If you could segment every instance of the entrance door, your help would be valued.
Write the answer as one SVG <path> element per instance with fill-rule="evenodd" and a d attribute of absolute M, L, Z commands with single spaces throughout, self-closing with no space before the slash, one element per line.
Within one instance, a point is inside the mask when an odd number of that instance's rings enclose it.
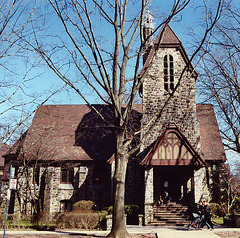
<path fill-rule="evenodd" d="M 171 201 L 183 204 L 189 205 L 191 200 L 193 199 L 193 188 L 192 184 L 193 170 L 191 166 L 155 166 L 154 169 L 154 196 L 155 202 L 157 202 L 160 196 L 164 197 L 164 191 L 168 192 L 171 199 Z"/>

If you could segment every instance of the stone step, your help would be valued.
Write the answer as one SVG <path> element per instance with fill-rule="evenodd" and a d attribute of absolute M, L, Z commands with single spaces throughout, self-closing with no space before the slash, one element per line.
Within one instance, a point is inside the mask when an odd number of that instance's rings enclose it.
<path fill-rule="evenodd" d="M 184 226 L 190 224 L 190 219 L 186 212 L 187 212 L 188 208 L 187 206 L 184 206 L 180 204 L 174 203 L 171 202 L 171 203 L 160 205 L 160 206 L 156 204 L 153 207 L 153 221 L 149 224 L 147 225 L 160 226 Z"/>
<path fill-rule="evenodd" d="M 159 219 L 179 219 L 177 220 L 182 219 L 188 219 L 188 216 L 158 216 L 154 215 L 154 218 Z"/>
<path fill-rule="evenodd" d="M 172 214 L 183 215 L 188 213 L 185 211 L 168 211 L 160 210 L 162 211 L 159 210 L 157 211 L 152 212 L 155 214 L 161 214 L 159 215 L 164 214 L 165 214 L 174 215 Z"/>
<path fill-rule="evenodd" d="M 154 222 L 154 221 L 150 223 L 145 226 L 158 226 L 162 227 L 167 226 L 188 226 L 189 224 L 189 222 L 178 222 L 174 223 L 166 222 L 158 222 L 160 221 Z"/>

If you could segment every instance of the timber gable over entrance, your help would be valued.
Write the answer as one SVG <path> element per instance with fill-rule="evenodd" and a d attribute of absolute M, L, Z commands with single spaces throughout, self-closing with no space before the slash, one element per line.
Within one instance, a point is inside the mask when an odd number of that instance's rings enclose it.
<path fill-rule="evenodd" d="M 145 157 L 141 163 L 141 164 L 146 166 L 150 165 L 154 166 L 159 165 L 157 166 L 166 165 L 191 165 L 200 166 L 205 165 L 204 161 L 194 148 L 191 145 L 187 139 L 175 125 L 170 125 L 165 131 L 157 140 L 154 145 L 149 152 Z"/>

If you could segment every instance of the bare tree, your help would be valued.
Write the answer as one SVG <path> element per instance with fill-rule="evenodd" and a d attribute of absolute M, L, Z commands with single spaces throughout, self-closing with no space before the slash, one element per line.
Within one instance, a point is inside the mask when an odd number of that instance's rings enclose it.
<path fill-rule="evenodd" d="M 142 62 L 142 56 L 145 50 L 145 44 L 154 33 L 158 32 L 161 27 L 164 29 L 169 22 L 189 5 L 191 1 L 181 0 L 173 1 L 172 9 L 168 17 L 161 21 L 150 36 L 144 39 L 143 32 L 143 20 L 145 12 L 150 3 L 150 0 L 136 1 L 101 1 L 95 0 L 89 1 L 83 0 L 79 1 L 71 0 L 65 1 L 49 0 L 48 2 L 56 15 L 51 14 L 51 8 L 47 11 L 49 16 L 55 17 L 48 20 L 54 19 L 53 26 L 57 28 L 57 31 L 53 31 L 51 38 L 47 38 L 48 32 L 44 35 L 35 34 L 34 40 L 28 42 L 29 46 L 38 52 L 39 54 L 56 75 L 80 95 L 83 100 L 107 123 L 107 127 L 113 130 L 115 137 L 115 169 L 114 180 L 115 194 L 112 229 L 108 237 L 128 237 L 125 223 L 124 204 L 125 182 L 126 173 L 129 157 L 139 149 L 141 143 L 132 147 L 132 140 L 142 132 L 129 132 L 127 126 L 131 116 L 132 107 L 136 96 L 143 82 L 143 77 L 139 76 Z M 177 84 L 169 98 L 164 105 L 166 105 L 178 87 L 184 74 L 190 66 L 191 62 L 208 37 L 220 14 L 222 1 L 219 1 L 212 21 L 206 28 L 200 43 L 182 72 Z M 114 120 L 114 124 L 109 124 L 101 113 L 91 103 L 92 99 L 89 94 L 95 95 L 99 101 L 112 106 Z M 149 135 L 154 126 L 161 118 L 164 107 L 153 117 L 148 130 L 142 138 Z M 60 26 L 56 27 L 58 21 L 62 22 Z M 77 70 L 77 76 L 72 72 Z M 123 110 L 123 103 L 127 103 Z M 130 95 L 125 94 L 130 91 Z"/>
<path fill-rule="evenodd" d="M 209 100 L 214 104 L 217 111 L 217 115 L 219 120 L 223 141 L 226 148 L 235 152 L 240 153 L 240 78 L 239 80 L 240 66 L 239 62 L 240 56 L 240 43 L 239 39 L 240 33 L 239 29 L 240 17 L 240 12 L 237 6 L 226 4 L 224 16 L 218 23 L 214 31 L 213 37 L 209 43 L 208 48 L 204 48 L 203 50 L 205 54 L 200 73 L 201 92 L 205 100 Z"/>
<path fill-rule="evenodd" d="M 234 207 L 237 202 L 239 199 L 240 184 L 238 183 L 240 182 L 239 177 L 239 163 L 235 165 L 235 172 L 231 171 L 229 165 L 221 164 L 218 165 L 218 169 L 213 171 L 212 177 L 218 177 L 218 180 L 215 180 L 212 185 L 213 187 L 213 191 L 217 189 L 218 189 L 220 198 L 220 206 L 224 214 L 223 215 L 234 213 Z"/>
<path fill-rule="evenodd" d="M 20 67 L 23 67 L 24 61 L 24 55 L 22 50 L 22 46 L 20 46 L 20 40 L 19 35 L 23 35 L 28 34 L 28 26 L 32 20 L 33 12 L 32 10 L 31 12 L 25 1 L 5 1 L 5 0 L 1 2 L 0 13 L 0 43 L 1 47 L 0 54 L 0 68 L 1 72 L 0 89 L 1 94 L 0 98 L 1 112 L 0 110 L 1 122 L 0 128 L 1 132 L 1 140 L 5 139 L 9 135 L 11 134 L 12 127 L 8 116 L 10 111 L 15 110 L 21 110 L 20 108 L 24 106 L 28 102 L 20 102 L 18 97 L 18 101 L 15 101 L 16 96 L 24 87 L 24 83 L 28 73 L 31 69 L 26 68 L 26 71 L 24 72 L 16 68 L 16 63 L 18 63 Z M 11 122 L 16 125 L 12 120 Z M 5 120 L 3 119 L 8 118 Z"/>
<path fill-rule="evenodd" d="M 48 92 L 40 92 L 37 88 L 33 86 L 35 79 L 41 76 L 44 72 L 44 70 L 39 70 L 41 58 L 35 54 L 26 51 L 26 43 L 21 39 L 30 37 L 33 33 L 32 29 L 33 19 L 35 24 L 39 24 L 40 14 L 35 18 L 36 12 L 39 12 L 41 5 L 34 1 L 22 0 L 17 1 L 13 0 L 3 0 L 0 4 L 0 71 L 1 75 L 0 82 L 0 120 L 0 141 L 9 142 L 9 140 L 14 141 L 18 135 L 22 135 L 28 125 L 29 118 L 33 115 L 38 105 L 46 102 L 52 96 L 62 89 L 57 88 Z M 37 65 L 38 71 L 35 70 Z M 41 16 L 41 23 L 43 20 Z"/>

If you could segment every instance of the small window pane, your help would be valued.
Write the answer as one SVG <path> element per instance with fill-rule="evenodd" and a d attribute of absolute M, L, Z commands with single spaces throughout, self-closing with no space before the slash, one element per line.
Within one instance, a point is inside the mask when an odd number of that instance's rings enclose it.
<path fill-rule="evenodd" d="M 67 174 L 67 170 L 65 169 L 64 168 L 61 172 L 61 182 L 63 183 L 67 183 L 68 181 L 67 176 L 68 178 Z"/>
<path fill-rule="evenodd" d="M 164 84 L 164 88 L 167 92 L 168 90 L 168 84 Z"/>
<path fill-rule="evenodd" d="M 165 55 L 164 58 L 164 89 L 169 92 L 174 90 L 174 72 L 173 57 L 170 55 Z"/>
<path fill-rule="evenodd" d="M 74 176 L 74 172 L 72 168 L 70 171 L 69 169 L 69 174 L 68 183 L 73 183 Z"/>

